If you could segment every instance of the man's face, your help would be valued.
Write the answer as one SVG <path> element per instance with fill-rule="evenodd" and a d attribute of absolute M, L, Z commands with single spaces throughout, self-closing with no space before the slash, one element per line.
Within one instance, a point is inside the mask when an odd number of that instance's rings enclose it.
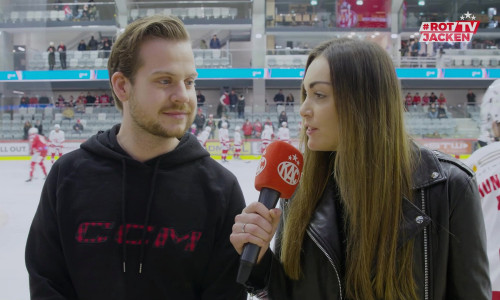
<path fill-rule="evenodd" d="M 138 127 L 152 135 L 169 138 L 173 137 L 180 138 L 193 122 L 196 111 L 196 95 L 194 83 L 197 76 L 192 49 L 190 43 L 186 41 L 170 41 L 159 39 L 155 39 L 144 42 L 139 52 L 139 59 L 142 63 L 136 74 L 129 101 L 124 102 L 124 113 L 129 113 L 132 125 Z"/>

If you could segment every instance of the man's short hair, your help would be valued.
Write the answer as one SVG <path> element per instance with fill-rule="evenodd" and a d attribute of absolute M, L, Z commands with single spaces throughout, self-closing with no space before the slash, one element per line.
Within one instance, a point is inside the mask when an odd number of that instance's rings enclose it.
<path fill-rule="evenodd" d="M 112 75 L 116 72 L 122 72 L 125 77 L 133 84 L 137 71 L 141 66 L 143 62 L 138 58 L 139 54 L 140 48 L 145 41 L 153 39 L 161 39 L 173 41 L 189 41 L 189 35 L 181 20 L 173 16 L 164 16 L 157 15 L 139 19 L 128 25 L 123 33 L 118 38 L 114 44 L 108 62 L 108 70 L 113 98 L 116 99 L 115 103 L 120 112 L 123 107 L 121 102 L 113 90 L 111 79 Z"/>

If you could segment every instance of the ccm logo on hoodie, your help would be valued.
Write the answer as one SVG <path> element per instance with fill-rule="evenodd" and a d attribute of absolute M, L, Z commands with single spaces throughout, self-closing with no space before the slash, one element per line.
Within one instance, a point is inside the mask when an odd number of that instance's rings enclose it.
<path fill-rule="evenodd" d="M 125 225 L 120 225 L 113 239 L 116 243 L 121 244 L 125 241 L 126 244 L 134 245 L 149 244 L 150 240 L 154 248 L 164 248 L 168 240 L 169 240 L 175 244 L 185 243 L 184 250 L 185 251 L 193 252 L 203 232 L 193 231 L 184 235 L 178 235 L 174 228 L 165 227 L 161 227 L 156 235 L 151 234 L 154 230 L 156 226 L 148 226 L 147 230 L 148 234 L 144 241 L 141 239 L 144 228 L 144 225 L 134 224 L 127 224 Z M 103 243 L 109 241 L 113 234 L 114 222 L 82 222 L 77 229 L 75 239 L 80 243 Z"/>

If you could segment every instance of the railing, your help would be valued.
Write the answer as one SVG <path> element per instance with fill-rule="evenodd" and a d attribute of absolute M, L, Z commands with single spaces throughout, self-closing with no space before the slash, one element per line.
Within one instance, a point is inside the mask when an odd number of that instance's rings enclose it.
<path fill-rule="evenodd" d="M 10 10 L 4 12 L 0 17 L 0 22 L 11 24 L 19 24 L 25 26 L 29 25 L 30 23 L 37 24 L 41 22 L 61 22 L 65 21 L 72 22 L 83 22 L 87 21 L 92 22 L 103 20 L 115 20 L 116 8 L 114 2 L 91 2 L 89 3 L 61 3 L 39 4 L 28 4 L 16 3 L 10 6 Z M 58 23 L 62 26 L 68 26 L 63 23 Z"/>

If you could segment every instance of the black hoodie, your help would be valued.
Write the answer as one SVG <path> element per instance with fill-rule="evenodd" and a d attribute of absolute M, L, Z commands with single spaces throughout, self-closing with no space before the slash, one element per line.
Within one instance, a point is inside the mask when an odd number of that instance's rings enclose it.
<path fill-rule="evenodd" d="M 116 126 L 110 130 L 93 136 L 78 149 L 63 156 L 54 165 L 45 183 L 38 208 L 29 233 L 26 250 L 26 263 L 30 279 L 31 299 L 144 299 L 148 300 L 161 299 L 246 299 L 244 288 L 235 282 L 239 258 L 229 239 L 235 215 L 241 212 L 245 205 L 240 187 L 234 175 L 210 158 L 193 135 L 185 134 L 175 150 L 142 163 L 131 158 L 119 145 L 116 138 L 120 126 Z"/>

